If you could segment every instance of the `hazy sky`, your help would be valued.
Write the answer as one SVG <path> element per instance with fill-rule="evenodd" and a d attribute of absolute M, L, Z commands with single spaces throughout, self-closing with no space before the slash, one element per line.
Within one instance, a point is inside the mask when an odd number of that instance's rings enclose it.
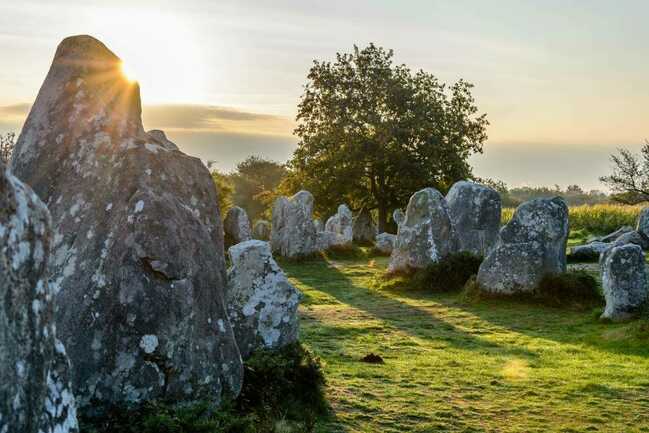
<path fill-rule="evenodd" d="M 252 152 L 283 161 L 290 156 L 296 140 L 291 135 L 296 107 L 312 59 L 333 59 L 336 52 L 372 42 L 394 49 L 397 62 L 429 71 L 448 83 L 463 78 L 475 84 L 474 92 L 480 110 L 487 113 L 491 124 L 484 155 L 472 158 L 476 174 L 501 179 L 512 185 L 561 184 L 577 183 L 587 188 L 601 188 L 597 178 L 609 171 L 608 154 L 621 146 L 636 150 L 649 135 L 649 25 L 649 1 L 591 1 L 548 0 L 526 1 L 416 1 L 298 0 L 252 1 L 186 0 L 181 1 L 1 0 L 0 13 L 0 132 L 18 129 L 47 72 L 56 47 L 62 38 L 75 34 L 90 34 L 100 39 L 124 60 L 141 86 L 146 129 L 162 128 L 184 151 L 205 159 L 215 159 L 221 168 L 228 169 Z"/>

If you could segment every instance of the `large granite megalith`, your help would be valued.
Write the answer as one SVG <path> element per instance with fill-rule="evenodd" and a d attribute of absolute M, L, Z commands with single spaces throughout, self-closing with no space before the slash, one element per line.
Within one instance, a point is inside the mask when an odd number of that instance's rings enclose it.
<path fill-rule="evenodd" d="M 289 198 L 281 196 L 274 203 L 272 214 L 271 245 L 273 251 L 283 257 L 294 258 L 311 255 L 317 251 L 317 240 L 316 229 L 312 219 L 314 201 L 313 196 L 307 191 L 302 190 Z"/>
<path fill-rule="evenodd" d="M 60 289 L 56 297 L 58 330 L 74 366 L 73 383 L 80 404 L 101 409 L 111 404 L 135 403 L 164 396 L 179 401 L 205 399 L 217 404 L 224 394 L 238 394 L 242 378 L 242 363 L 224 305 L 226 277 L 222 229 L 215 186 L 206 167 L 197 159 L 183 154 L 159 131 L 147 134 L 142 127 L 138 84 L 129 82 L 121 73 L 120 60 L 98 40 L 88 36 L 66 38 L 59 46 L 50 69 L 17 142 L 12 164 L 15 172 L 48 204 L 56 230 L 50 269 Z"/>
<path fill-rule="evenodd" d="M 445 198 L 440 192 L 433 188 L 425 188 L 412 195 L 408 204 L 403 222 L 399 224 L 398 231 L 387 272 L 399 272 L 425 267 L 440 260 L 456 251 L 456 236 Z"/>
<path fill-rule="evenodd" d="M 272 256 L 269 243 L 257 240 L 251 240 L 230 247 L 228 251 L 232 265 L 228 272 L 227 308 L 241 354 L 244 359 L 250 356 L 257 349 L 276 349 L 293 342 L 297 341 L 299 324 L 297 310 L 301 296 L 300 292 L 291 284 Z"/>
<path fill-rule="evenodd" d="M 250 221 L 247 214 L 243 208 L 237 206 L 233 206 L 228 211 L 224 220 L 224 240 L 226 248 L 232 245 L 252 239 L 251 227 L 250 226 Z"/>
<path fill-rule="evenodd" d="M 601 317 L 614 321 L 622 321 L 632 318 L 647 302 L 648 294 L 644 254 L 640 246 L 633 244 L 627 244 L 618 246 L 613 246 L 603 253 L 600 260 L 603 292 L 606 300 L 606 307 Z"/>
<path fill-rule="evenodd" d="M 0 433 L 68 433 L 77 431 L 76 406 L 70 383 L 70 367 L 64 346 L 57 338 L 54 316 L 54 304 L 53 299 L 57 286 L 50 284 L 47 271 L 51 238 L 49 211 L 32 190 L 9 173 L 0 160 Z"/>
<path fill-rule="evenodd" d="M 271 227 L 271 223 L 265 220 L 259 220 L 254 224 L 253 231 L 253 238 L 259 240 L 267 241 L 270 239 Z"/>
<path fill-rule="evenodd" d="M 459 251 L 472 253 L 477 256 L 486 256 L 495 243 L 500 229 L 501 211 L 501 200 L 499 194 L 491 188 L 477 183 L 465 181 L 459 181 L 452 186 L 446 197 L 451 218 L 455 227 L 458 239 L 458 247 Z"/>
<path fill-rule="evenodd" d="M 318 232 L 318 250 L 325 250 L 333 246 L 344 247 L 348 247 L 352 245 L 353 239 L 353 219 L 352 212 L 346 204 L 340 204 L 336 213 L 326 220 L 324 232 Z"/>
<path fill-rule="evenodd" d="M 534 291 L 544 275 L 561 273 L 566 271 L 566 246 L 568 234 L 568 207 L 562 198 L 557 197 L 550 199 L 536 199 L 523 203 L 518 207 L 509 223 L 501 229 L 496 244 L 481 265 L 476 280 L 484 290 L 498 294 L 509 294 Z"/>
<path fill-rule="evenodd" d="M 353 241 L 361 243 L 373 243 L 377 235 L 377 228 L 374 222 L 370 211 L 366 209 L 362 209 L 353 219 Z"/>

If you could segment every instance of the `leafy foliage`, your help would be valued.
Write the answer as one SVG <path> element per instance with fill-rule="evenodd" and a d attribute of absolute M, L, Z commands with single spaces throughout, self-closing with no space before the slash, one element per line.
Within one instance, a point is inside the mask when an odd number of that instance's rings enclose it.
<path fill-rule="evenodd" d="M 623 203 L 630 204 L 635 204 L 649 200 L 649 141 L 645 141 L 639 156 L 626 149 L 618 148 L 618 153 L 611 155 L 611 160 L 613 164 L 613 173 L 608 176 L 601 177 L 600 180 L 606 184 L 616 193 L 614 199 Z"/>
<path fill-rule="evenodd" d="M 233 201 L 232 197 L 234 192 L 234 187 L 228 176 L 219 172 L 219 171 L 215 169 L 211 171 L 211 175 L 216 187 L 218 195 L 218 201 L 221 217 L 224 218 L 227 212 L 233 205 Z"/>
<path fill-rule="evenodd" d="M 4 135 L 0 134 L 0 161 L 5 164 L 9 164 L 15 145 L 15 133 L 11 132 Z"/>
<path fill-rule="evenodd" d="M 312 431 L 316 417 L 328 413 L 328 406 L 324 396 L 325 381 L 320 361 L 297 342 L 278 351 L 261 351 L 252 356 L 244 365 L 245 370 L 243 387 L 240 396 L 234 401 L 225 402 L 221 407 L 215 408 L 203 402 L 182 406 L 160 401 L 149 403 L 135 409 L 116 408 L 107 416 L 100 419 L 81 416 L 81 433 L 272 433 L 283 431 L 296 433 Z"/>
<path fill-rule="evenodd" d="M 284 165 L 258 156 L 251 156 L 238 164 L 236 172 L 228 176 L 233 186 L 234 190 L 232 198 L 234 204 L 243 208 L 247 213 L 252 222 L 253 221 L 263 216 L 267 217 L 273 202 L 278 195 L 277 188 L 280 183 L 287 174 L 287 170 Z"/>
<path fill-rule="evenodd" d="M 335 62 L 314 61 L 298 109 L 296 134 L 299 138 L 298 146 L 290 163 L 291 174 L 287 181 L 289 189 L 306 188 L 314 194 L 319 212 L 331 214 L 339 203 L 346 202 L 354 209 L 378 209 L 379 230 L 384 231 L 390 210 L 403 206 L 414 191 L 431 185 L 445 192 L 454 181 L 472 176 L 467 160 L 472 153 L 481 152 L 486 138 L 487 115 L 479 115 L 471 91 L 472 85 L 462 80 L 450 86 L 442 83 L 432 75 L 421 70 L 414 73 L 404 65 L 393 65 L 393 51 L 371 44 L 362 50 L 355 46 L 352 53 L 338 53 Z"/>

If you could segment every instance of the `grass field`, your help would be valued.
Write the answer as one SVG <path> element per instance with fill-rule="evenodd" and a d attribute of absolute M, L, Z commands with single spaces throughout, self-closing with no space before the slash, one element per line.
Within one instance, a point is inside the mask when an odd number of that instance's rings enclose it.
<path fill-rule="evenodd" d="M 301 340 L 324 361 L 327 381 L 327 396 L 334 411 L 331 419 L 319 421 L 316 432 L 348 432 L 649 432 L 649 331 L 637 323 L 616 325 L 598 323 L 592 311 L 574 311 L 506 301 L 485 301 L 478 304 L 463 303 L 459 294 L 405 293 L 379 291 L 371 288 L 373 279 L 384 271 L 388 259 L 383 257 L 281 264 L 292 281 L 305 295 L 301 309 Z M 384 359 L 385 364 L 367 364 L 358 360 L 369 353 L 376 353 Z"/>

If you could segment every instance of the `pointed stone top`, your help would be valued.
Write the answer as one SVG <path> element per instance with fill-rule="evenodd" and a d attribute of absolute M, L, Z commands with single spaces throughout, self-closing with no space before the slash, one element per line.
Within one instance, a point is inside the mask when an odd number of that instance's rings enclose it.
<path fill-rule="evenodd" d="M 121 63 L 121 59 L 117 56 L 100 41 L 92 36 L 86 35 L 69 36 L 62 40 L 58 47 L 54 58 L 54 62 L 73 59 L 81 62 L 90 61 L 102 61 L 117 64 Z"/>

